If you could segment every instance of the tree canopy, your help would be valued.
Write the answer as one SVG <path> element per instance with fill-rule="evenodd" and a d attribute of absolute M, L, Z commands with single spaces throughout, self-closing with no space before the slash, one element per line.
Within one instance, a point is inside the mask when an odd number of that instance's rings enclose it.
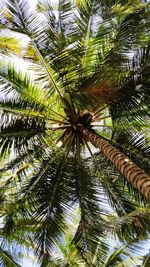
<path fill-rule="evenodd" d="M 73 215 L 77 206 L 80 212 L 78 224 L 72 238 L 72 244 L 77 250 L 81 259 L 91 266 L 93 257 L 98 246 L 100 238 L 105 238 L 109 232 L 122 241 L 130 242 L 148 238 L 149 234 L 150 163 L 149 158 L 150 153 L 149 114 L 150 94 L 149 90 L 150 78 L 150 43 L 149 39 L 150 19 L 149 4 L 138 1 L 107 1 L 87 0 L 79 1 L 59 0 L 58 6 L 53 7 L 49 1 L 39 2 L 35 10 L 27 0 L 8 0 L 1 3 L 0 26 L 0 117 L 1 121 L 0 132 L 1 157 L 0 182 L 2 201 L 0 211 L 4 225 L 3 234 L 6 239 L 15 240 L 21 244 L 28 243 L 33 247 L 44 267 L 48 265 L 52 255 L 54 246 L 67 230 L 70 211 Z M 98 138 L 100 146 L 93 147 L 95 138 Z M 31 239 L 35 241 L 30 243 Z"/>

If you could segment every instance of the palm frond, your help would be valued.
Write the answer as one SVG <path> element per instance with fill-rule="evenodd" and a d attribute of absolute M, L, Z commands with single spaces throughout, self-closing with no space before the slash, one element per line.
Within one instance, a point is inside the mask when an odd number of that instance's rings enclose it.
<path fill-rule="evenodd" d="M 3 267 L 21 267 L 21 266 L 17 261 L 14 256 L 15 255 L 12 255 L 7 251 L 1 247 L 0 250 L 0 266 Z"/>
<path fill-rule="evenodd" d="M 114 120 L 123 116 L 130 118 L 130 114 L 131 114 L 132 117 L 132 113 L 133 111 L 134 113 L 134 118 L 135 118 L 141 115 L 145 112 L 145 114 L 147 110 L 147 116 L 149 113 L 146 107 L 149 107 L 149 65 L 150 61 L 149 48 L 149 42 L 147 42 L 147 45 L 136 52 L 132 60 L 131 70 L 126 80 L 122 85 L 116 96 L 116 99 L 111 103 L 110 108 Z M 126 110 L 131 111 L 127 116 L 127 114 Z M 113 110 L 115 104 L 115 115 L 113 111 Z"/>
<path fill-rule="evenodd" d="M 11 150 L 11 148 L 20 150 L 21 148 L 30 146 L 31 141 L 32 142 L 38 142 L 39 139 L 40 141 L 40 136 L 44 135 L 45 129 L 45 125 L 44 121 L 40 120 L 38 120 L 28 117 L 11 116 L 11 114 L 3 113 L 1 116 L 2 123 L 1 127 L 0 138 L 1 146 L 2 148 L 1 153 L 5 152 L 6 149 Z"/>
<path fill-rule="evenodd" d="M 130 243 L 135 241 L 136 239 L 136 243 L 139 240 L 145 240 L 148 238 L 149 234 L 149 229 L 148 227 L 150 218 L 149 213 L 149 207 L 135 207 L 135 210 L 131 212 L 130 212 L 125 215 L 121 217 L 116 217 L 112 215 L 108 216 L 108 221 L 109 219 L 111 220 L 110 224 L 112 227 L 112 233 L 114 233 L 120 240 L 121 241 L 125 240 Z"/>
<path fill-rule="evenodd" d="M 143 261 L 141 266 L 144 267 L 148 267 L 150 263 L 150 255 L 148 255 L 150 254 L 146 255 L 143 257 Z"/>
<path fill-rule="evenodd" d="M 94 182 L 93 177 L 90 177 L 88 173 L 91 170 L 88 170 L 87 166 L 83 164 L 79 165 L 77 163 L 76 167 L 74 166 L 76 170 L 74 175 L 75 179 L 76 194 L 79 207 L 80 211 L 80 221 L 75 235 L 73 241 L 76 245 L 82 257 L 88 261 L 89 256 L 93 251 L 97 243 L 97 239 L 103 232 L 105 223 L 102 219 L 101 214 L 106 212 L 105 201 L 104 197 L 102 195 L 101 188 L 98 188 L 96 183 Z M 98 222 L 101 222 L 101 227 L 100 225 Z"/>
<path fill-rule="evenodd" d="M 53 244 L 57 241 L 61 232 L 65 227 L 64 220 L 65 219 L 67 210 L 71 204 L 74 200 L 72 194 L 71 195 L 72 190 L 68 176 L 64 168 L 62 159 L 59 155 L 57 157 L 51 154 L 51 158 L 44 161 L 40 165 L 38 173 L 32 177 L 27 181 L 25 186 L 20 194 L 19 209 L 23 212 L 24 216 L 28 216 L 32 214 L 32 220 L 36 230 L 33 237 L 35 242 L 35 248 L 42 259 L 46 252 L 51 252 L 53 248 Z M 28 211 L 26 215 L 26 204 L 28 207 Z M 37 171 L 37 165 L 36 168 Z"/>
<path fill-rule="evenodd" d="M 50 103 L 48 103 L 49 101 L 49 96 L 50 98 L 49 92 L 42 90 L 35 84 L 33 86 L 33 79 L 32 74 L 29 75 L 25 69 L 22 69 L 21 64 L 25 66 L 24 62 L 20 61 L 20 63 L 16 68 L 16 65 L 13 60 L 9 60 L 5 57 L 1 57 L 0 63 L 1 67 L 0 73 L 1 79 L 1 91 L 4 95 L 10 95 L 10 93 L 12 98 L 14 94 L 14 99 L 16 99 L 19 101 L 20 97 L 27 101 L 30 104 L 36 108 L 36 107 L 40 109 L 48 107 Z"/>

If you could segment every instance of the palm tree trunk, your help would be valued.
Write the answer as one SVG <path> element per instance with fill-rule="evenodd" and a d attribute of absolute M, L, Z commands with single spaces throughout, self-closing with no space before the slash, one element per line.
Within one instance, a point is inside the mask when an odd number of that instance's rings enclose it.
<path fill-rule="evenodd" d="M 80 123 L 79 128 L 79 130 L 83 138 L 84 139 L 92 143 L 95 147 L 100 149 L 101 151 L 114 165 L 124 176 L 129 182 L 143 194 L 146 198 L 150 200 L 150 176 L 147 174 L 140 168 L 134 163 L 124 154 L 114 147 L 107 141 L 99 135 L 92 130 L 92 131 L 86 128 L 82 125 Z"/>

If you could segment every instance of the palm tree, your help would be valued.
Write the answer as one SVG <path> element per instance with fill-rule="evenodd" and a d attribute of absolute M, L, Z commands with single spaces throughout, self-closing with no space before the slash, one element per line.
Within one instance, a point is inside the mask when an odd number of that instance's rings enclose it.
<path fill-rule="evenodd" d="M 28 221 L 31 217 L 33 222 L 35 246 L 40 256 L 44 257 L 58 238 L 60 233 L 66 226 L 65 220 L 68 216 L 68 211 L 78 203 L 81 215 L 80 222 L 73 241 L 82 255 L 88 251 L 94 253 L 98 238 L 104 232 L 106 224 L 104 217 L 108 212 L 107 207 L 109 202 L 119 217 L 135 210 L 138 203 L 144 204 L 148 201 L 138 193 L 139 190 L 149 201 L 150 195 L 150 188 L 149 165 L 148 159 L 150 151 L 148 126 L 149 122 L 149 30 L 149 9 L 147 4 L 141 4 L 141 1 L 119 1 L 70 1 L 60 0 L 57 11 L 52 8 L 49 1 L 45 1 L 42 12 L 33 10 L 26 0 L 17 1 L 9 0 L 4 3 L 1 14 L 1 27 L 10 31 L 15 34 L 19 32 L 32 48 L 36 56 L 36 60 L 26 61 L 21 58 L 1 55 L 0 62 L 0 90 L 2 95 L 0 99 L 1 117 L 1 153 L 6 159 L 6 165 L 0 169 L 2 173 L 8 173 L 5 181 L 3 174 L 1 188 L 5 193 L 8 204 L 7 214 L 5 218 L 5 230 L 8 235 L 18 230 L 20 217 Z M 94 153 L 90 143 L 101 151 Z M 98 127 L 97 133 L 94 127 Z M 127 181 L 124 185 L 124 177 Z"/>

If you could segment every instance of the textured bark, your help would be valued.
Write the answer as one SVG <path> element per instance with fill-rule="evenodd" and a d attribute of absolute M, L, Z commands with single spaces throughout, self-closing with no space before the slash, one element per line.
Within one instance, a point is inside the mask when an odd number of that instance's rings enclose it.
<path fill-rule="evenodd" d="M 83 126 L 79 125 L 79 130 L 83 138 L 88 141 L 92 143 L 95 147 L 100 149 L 101 151 L 114 165 L 125 177 L 129 182 L 143 194 L 146 198 L 150 200 L 150 176 L 147 174 L 140 168 L 134 163 L 124 154 L 114 147 L 107 141 L 93 131 L 91 131 Z"/>

